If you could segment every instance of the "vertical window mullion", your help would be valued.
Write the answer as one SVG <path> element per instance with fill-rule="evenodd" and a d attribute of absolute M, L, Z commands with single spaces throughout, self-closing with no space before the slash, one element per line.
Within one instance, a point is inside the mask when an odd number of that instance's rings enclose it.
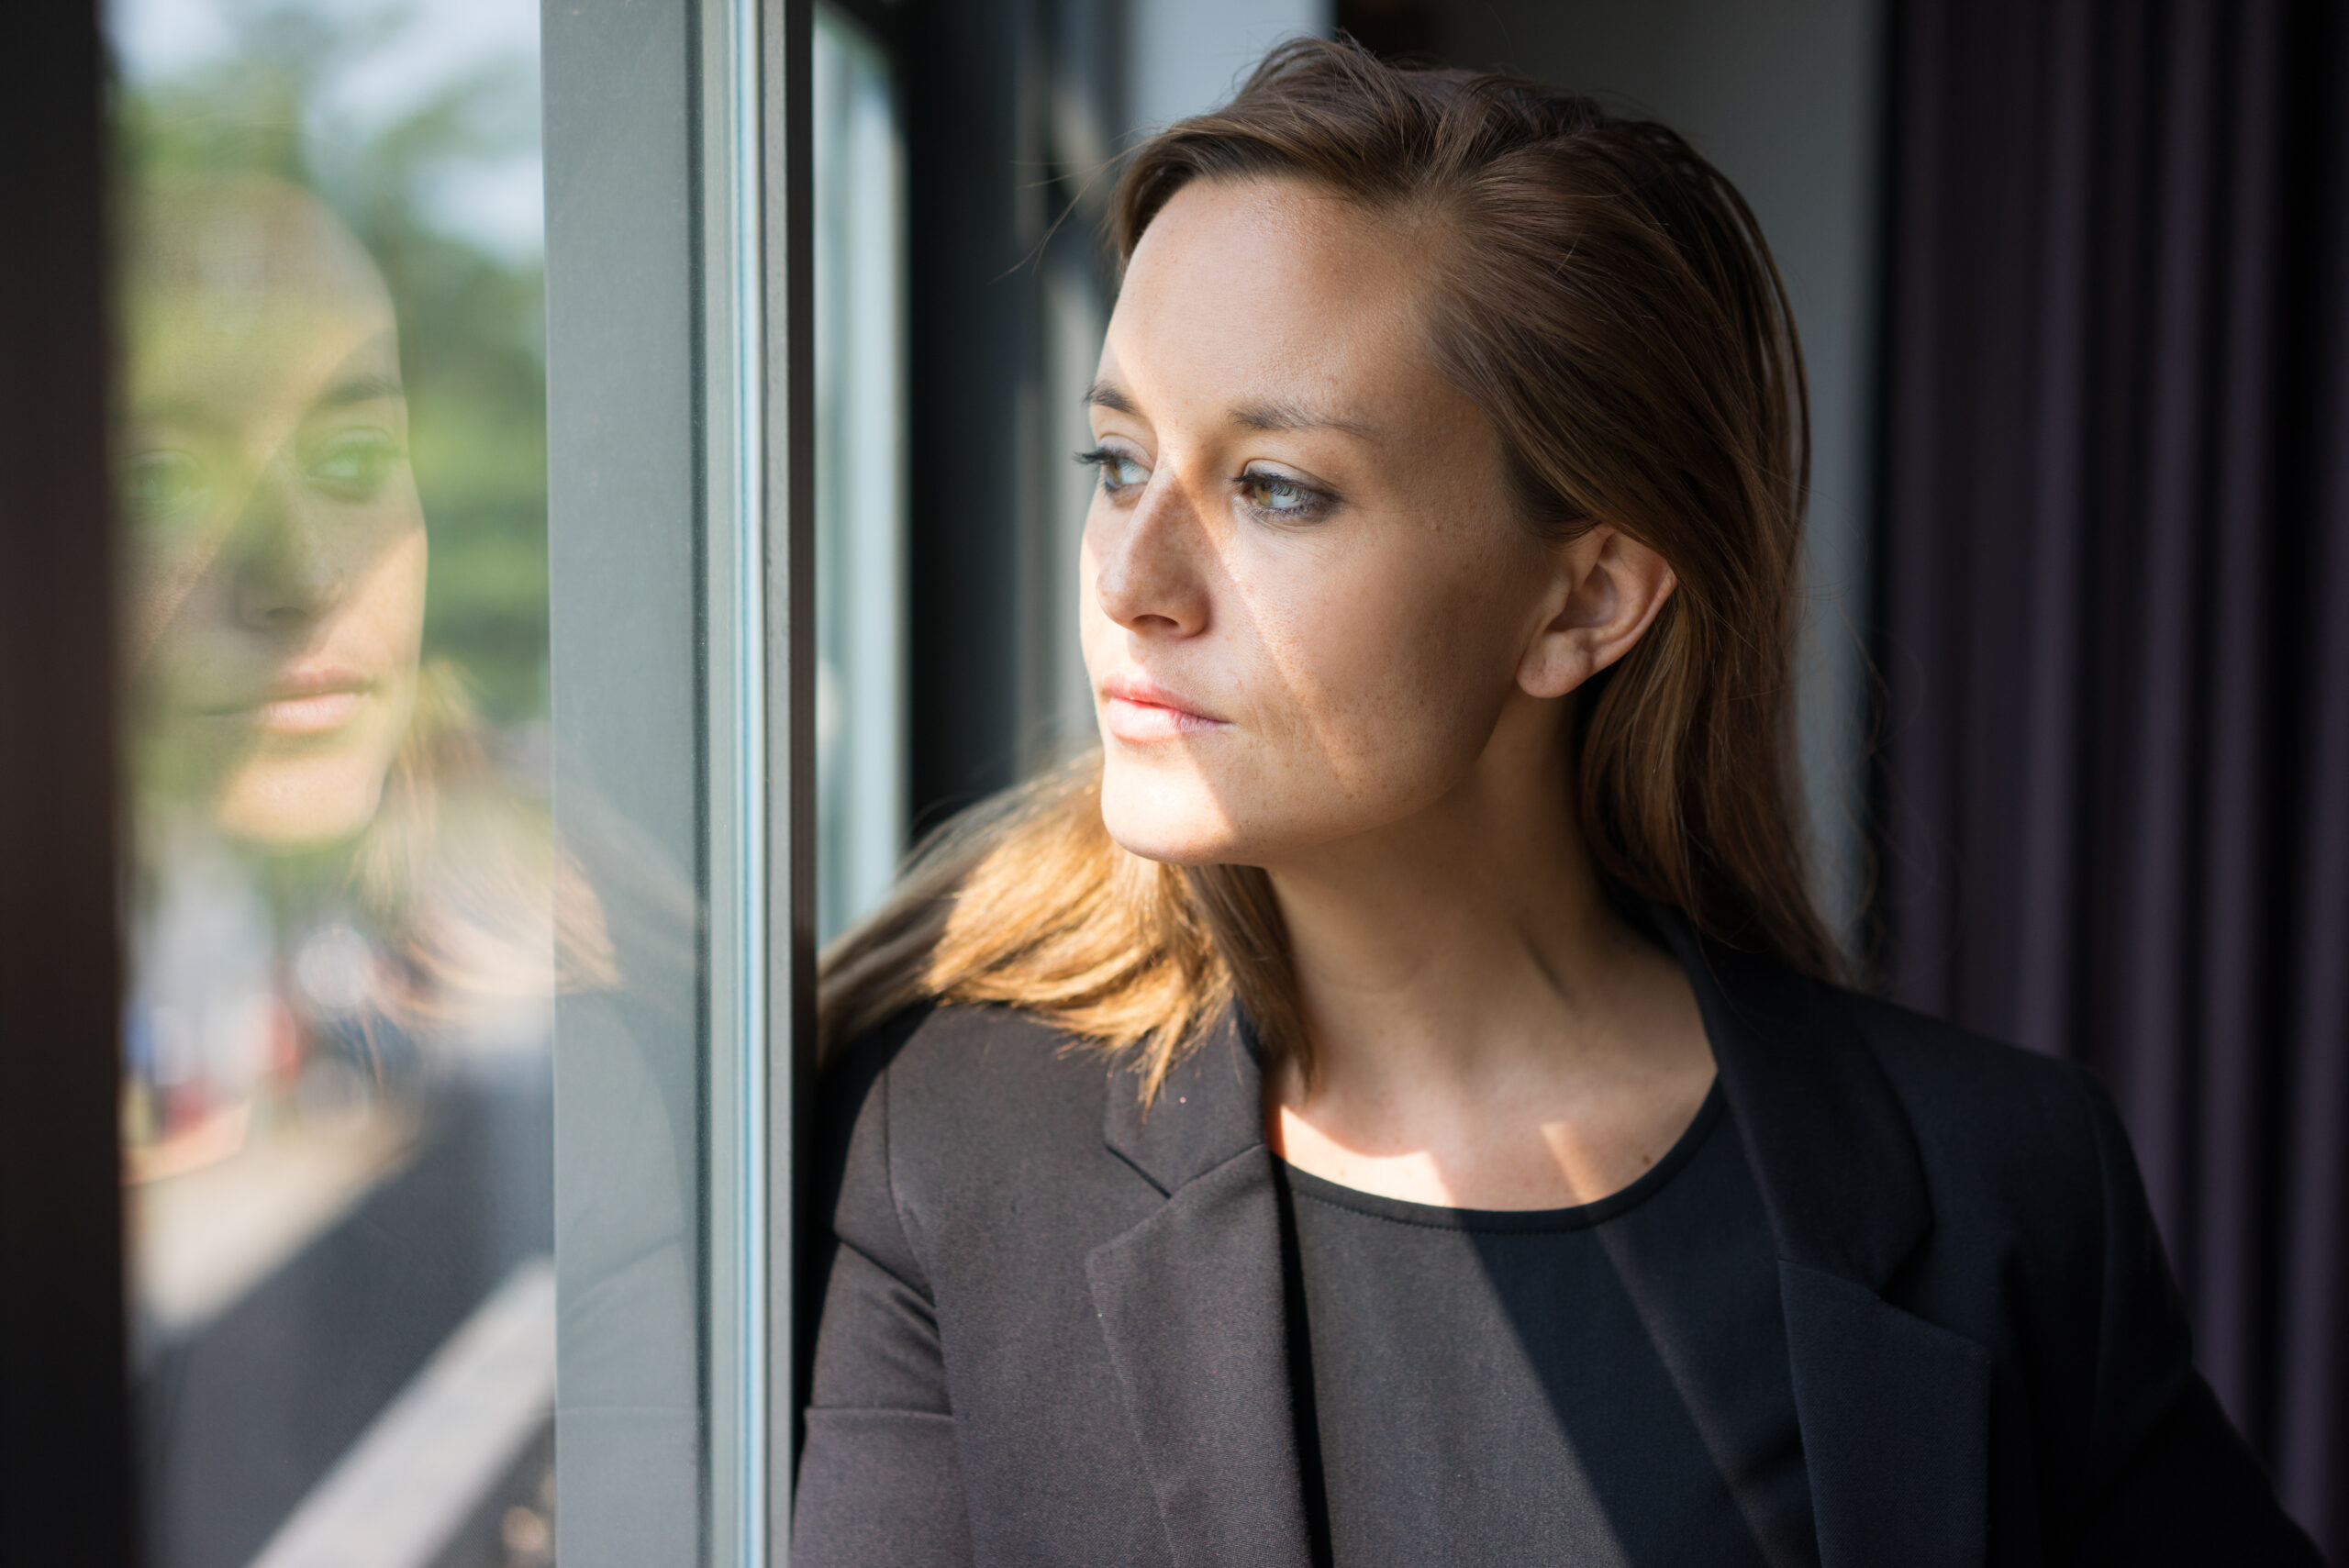
<path fill-rule="evenodd" d="M 789 1474 L 792 1148 L 809 1009 L 807 528 L 804 5 L 760 7 L 754 0 L 672 0 L 634 7 L 546 6 L 551 501 L 558 830 L 610 928 L 621 983 L 614 992 L 562 997 L 557 1029 L 561 1556 L 572 1562 L 697 1562 L 755 1568 L 781 1561 Z"/>
<path fill-rule="evenodd" d="M 807 335 L 791 331 L 795 280 L 791 163 L 803 141 L 805 83 L 794 92 L 790 66 L 805 55 L 805 7 L 762 7 L 756 0 L 706 0 L 701 17 L 705 396 L 710 910 L 709 1233 L 711 1561 L 752 1568 L 781 1560 L 788 1507 L 792 1140 L 795 987 L 805 990 L 806 866 L 807 768 L 793 726 L 805 716 L 802 628 L 807 506 L 791 501 L 807 464 L 790 439 L 805 400 L 791 397 L 792 369 Z"/>
<path fill-rule="evenodd" d="M 0 64 L 0 121 L 16 152 L 0 172 L 0 467 L 8 520 L 0 526 L 0 1561 L 128 1567 L 131 1560 L 130 1435 L 124 1373 L 121 1164 L 117 1145 L 118 903 L 115 578 L 106 476 L 108 347 L 98 7 L 68 0 L 16 17 Z"/>
<path fill-rule="evenodd" d="M 814 320 L 813 7 L 811 0 L 777 0 L 764 7 L 766 82 L 762 108 L 766 200 L 762 281 L 766 303 L 766 480 L 769 495 L 767 637 L 769 724 L 770 931 L 768 1192 L 771 1238 L 767 1409 L 772 1562 L 787 1563 L 792 1477 L 796 1474 L 799 1413 L 806 1404 L 799 1318 L 810 1140 L 806 1136 L 815 1069 L 815 973 L 817 892 L 815 346 Z"/>

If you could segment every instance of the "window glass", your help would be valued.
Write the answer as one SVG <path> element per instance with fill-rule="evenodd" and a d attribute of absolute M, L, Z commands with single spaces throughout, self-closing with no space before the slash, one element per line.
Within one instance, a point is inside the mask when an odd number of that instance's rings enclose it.
<path fill-rule="evenodd" d="M 902 851 L 906 822 L 904 552 L 902 410 L 902 153 L 890 76 L 884 54 L 852 20 L 817 8 L 813 52 L 817 434 L 818 919 L 819 940 L 829 940 L 885 895 Z"/>
<path fill-rule="evenodd" d="M 134 1326 L 133 1382 L 149 1561 L 179 1568 L 329 1562 L 376 1564 L 551 1562 L 551 998 L 598 959 L 552 917 L 560 873 L 548 817 L 546 467 L 537 5 L 531 0 L 122 0 L 110 16 L 116 79 L 119 464 L 132 871 L 123 1115 Z"/>

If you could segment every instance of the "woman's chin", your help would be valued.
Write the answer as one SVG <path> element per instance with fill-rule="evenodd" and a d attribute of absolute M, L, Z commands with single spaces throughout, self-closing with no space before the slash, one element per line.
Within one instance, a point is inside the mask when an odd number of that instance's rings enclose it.
<path fill-rule="evenodd" d="M 1195 784 L 1188 788 L 1155 783 L 1121 782 L 1113 777 L 1106 780 L 1102 798 L 1103 824 L 1113 840 L 1129 852 L 1154 862 L 1180 865 L 1198 865 L 1230 862 L 1242 848 L 1241 838 L 1224 806 Z"/>
<path fill-rule="evenodd" d="M 1238 848 L 1219 835 L 1168 831 L 1164 824 L 1150 823 L 1136 830 L 1122 831 L 1114 826 L 1109 829 L 1112 840 L 1130 853 L 1156 862 L 1180 866 L 1204 865 L 1233 862 Z"/>
<path fill-rule="evenodd" d="M 262 850 L 303 850 L 332 844 L 356 837 L 373 821 L 381 804 L 384 771 L 382 767 L 338 768 L 330 766 L 250 769 L 234 778 L 217 799 L 213 814 L 216 826 L 226 838 Z"/>

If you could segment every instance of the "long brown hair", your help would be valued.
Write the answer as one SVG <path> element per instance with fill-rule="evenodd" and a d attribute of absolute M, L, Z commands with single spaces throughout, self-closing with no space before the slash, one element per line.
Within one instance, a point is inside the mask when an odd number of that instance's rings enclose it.
<path fill-rule="evenodd" d="M 1598 870 L 1620 889 L 1677 909 L 1699 932 L 1820 977 L 1836 975 L 1837 953 L 1810 901 L 1794 798 L 1790 679 L 1801 515 L 1808 484 L 1807 400 L 1800 353 L 1784 288 L 1752 213 L 1726 179 L 1666 127 L 1609 115 L 1587 98 L 1508 77 L 1390 65 L 1349 43 L 1298 39 L 1273 50 L 1226 108 L 1171 126 L 1130 156 L 1113 196 L 1113 237 L 1123 259 L 1174 194 L 1194 180 L 1299 179 L 1433 234 L 1431 349 L 1442 371 L 1493 420 L 1528 527 L 1562 540 L 1602 521 L 1659 552 L 1679 585 L 1633 651 L 1577 693 L 1578 822 Z M 1174 869 L 1121 851 L 1101 826 L 1097 752 L 989 804 L 922 847 L 893 901 L 826 954 L 818 1011 L 828 1045 L 923 999 L 1018 1006 L 1104 1050 L 1137 1052 L 1146 1097 L 1186 1048 L 1236 998 L 1267 1048 L 1312 1066 L 1276 900 L 1263 871 L 1233 865 Z"/>

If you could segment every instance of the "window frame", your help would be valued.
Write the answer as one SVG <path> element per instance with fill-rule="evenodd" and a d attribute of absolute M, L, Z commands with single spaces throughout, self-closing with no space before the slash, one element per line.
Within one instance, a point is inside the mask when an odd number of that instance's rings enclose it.
<path fill-rule="evenodd" d="M 559 1445 L 565 1563 L 663 1560 L 765 1568 L 786 1562 L 798 1389 L 793 1284 L 806 1237 L 799 1151 L 813 1068 L 812 393 L 808 0 L 656 0 L 623 7 L 546 4 L 541 6 L 548 186 L 550 492 L 556 647 L 557 716 L 559 833 L 584 785 L 682 850 L 702 895 L 685 1017 L 692 1020 L 696 1399 L 693 1444 L 674 1445 L 673 1424 L 619 1418 Z M 0 117 L 39 157 L 0 166 L 0 210 L 12 238 L 0 261 L 0 477 L 31 525 L 0 529 L 0 723 L 37 765 L 0 771 L 0 1557 L 128 1568 L 139 1560 L 127 1359 L 119 1126 L 120 823 L 108 376 L 111 361 L 104 45 L 97 0 L 67 0 L 29 13 L 0 61 Z M 581 1463 L 669 1471 L 682 1506 L 665 1520 L 597 1522 Z M 565 1072 L 565 1004 L 557 1020 L 557 1201 L 598 1156 L 591 1085 Z M 647 726 L 684 737 L 666 780 L 647 773 Z M 557 1416 L 596 1384 L 593 1368 L 566 1364 Z M 582 1302 L 563 1298 L 558 1351 L 572 1344 Z"/>
<path fill-rule="evenodd" d="M 565 1024 L 593 1000 L 560 999 L 556 1032 L 559 1314 L 558 1534 L 564 1563 L 681 1559 L 751 1568 L 785 1562 L 798 1407 L 794 1280 L 805 1240 L 800 1151 L 813 1073 L 814 769 L 810 0 L 663 0 L 625 7 L 549 4 L 542 8 L 542 76 L 547 121 L 550 504 L 557 832 L 566 844 L 593 831 L 581 803 L 607 804 L 692 871 L 699 905 L 691 988 L 664 1016 L 696 1036 L 646 1043 L 692 1056 L 691 1128 L 699 1429 L 689 1445 L 664 1413 L 602 1405 L 584 1330 L 597 1284 L 564 1268 L 581 1225 L 630 1218 L 565 1201 L 608 1154 L 597 1134 L 620 1126 L 595 1098 L 609 1086 L 568 1070 Z M 616 1475 L 668 1500 L 660 1515 L 598 1504 Z"/>
<path fill-rule="evenodd" d="M 129 1564 L 134 1552 L 119 1149 L 119 795 L 114 719 L 116 606 L 109 485 L 103 47 L 96 0 L 60 0 L 18 17 L 0 62 L 0 130 L 40 155 L 0 161 L 0 481 L 14 510 L 0 532 L 0 732 L 10 739 L 10 762 L 0 766 L 0 1561 Z"/>

